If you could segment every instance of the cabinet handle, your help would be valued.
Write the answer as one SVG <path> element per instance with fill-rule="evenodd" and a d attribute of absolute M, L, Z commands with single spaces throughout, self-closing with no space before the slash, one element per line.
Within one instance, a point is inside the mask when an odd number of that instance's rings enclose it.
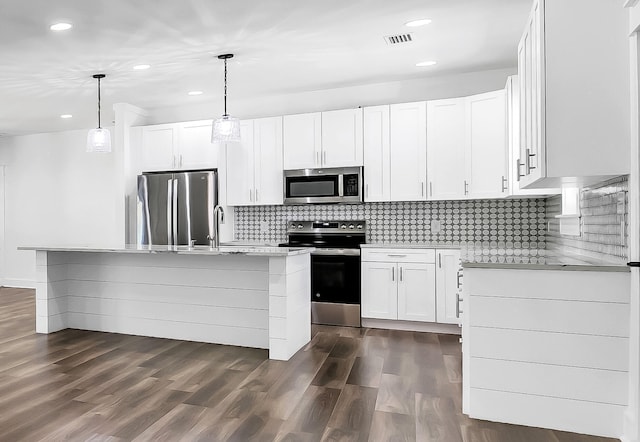
<path fill-rule="evenodd" d="M 395 267 L 392 267 L 392 281 L 395 281 Z"/>
<path fill-rule="evenodd" d="M 250 188 L 249 191 L 250 202 L 253 202 L 253 196 L 252 191 Z"/>
<path fill-rule="evenodd" d="M 438 258 L 439 268 L 442 268 L 441 253 L 438 253 Z"/>
<path fill-rule="evenodd" d="M 430 181 L 429 184 L 429 196 L 432 196 L 433 195 L 432 186 L 432 181 Z"/>
<path fill-rule="evenodd" d="M 181 153 L 179 156 L 179 166 L 177 167 L 182 167 L 183 163 L 183 157 Z"/>
<path fill-rule="evenodd" d="M 254 191 L 255 193 L 255 202 L 258 202 L 259 200 L 258 191 L 257 187 Z"/>
<path fill-rule="evenodd" d="M 504 177 L 506 176 L 502 176 L 501 186 L 501 190 L 503 193 L 507 191 L 508 186 L 507 179 Z"/>
<path fill-rule="evenodd" d="M 317 152 L 315 154 L 315 163 L 316 165 L 320 165 L 320 154 L 321 153 Z"/>
<path fill-rule="evenodd" d="M 367 183 L 365 186 L 365 197 L 367 198 L 369 197 L 369 193 L 368 188 L 369 190 L 369 186 Z"/>
<path fill-rule="evenodd" d="M 426 183 L 422 182 L 421 183 L 421 196 L 424 196 L 424 184 Z"/>
<path fill-rule="evenodd" d="M 323 165 L 326 165 L 327 161 L 327 154 L 325 150 L 323 153 Z"/>
<path fill-rule="evenodd" d="M 176 158 L 174 154 L 172 157 L 172 168 L 175 168 L 176 166 Z"/>
<path fill-rule="evenodd" d="M 460 309 L 460 303 L 462 300 L 460 297 L 459 293 L 456 293 L 456 317 L 459 318 L 460 318 L 460 313 L 463 313 L 463 310 Z"/>
<path fill-rule="evenodd" d="M 468 184 L 467 180 L 464 180 L 464 195 L 468 195 Z"/>
<path fill-rule="evenodd" d="M 461 279 L 463 275 L 459 270 L 457 273 L 457 279 L 456 277 L 457 283 L 457 289 L 460 289 L 461 287 Z"/>
<path fill-rule="evenodd" d="M 406 257 L 406 254 L 389 254 L 386 256 L 391 257 Z"/>
<path fill-rule="evenodd" d="M 530 149 L 526 149 L 526 156 L 525 161 L 526 167 L 525 169 L 527 174 L 529 174 L 529 171 L 535 169 L 536 169 L 536 167 L 532 167 L 531 164 L 531 157 L 535 157 L 536 155 L 530 153 Z"/>
<path fill-rule="evenodd" d="M 399 269 L 400 272 L 399 279 L 401 283 L 403 280 L 403 269 L 401 266 Z"/>
<path fill-rule="evenodd" d="M 521 177 L 523 177 L 526 175 L 521 173 L 521 169 L 524 165 L 519 158 L 516 162 L 517 176 L 517 181 L 519 182 Z"/>

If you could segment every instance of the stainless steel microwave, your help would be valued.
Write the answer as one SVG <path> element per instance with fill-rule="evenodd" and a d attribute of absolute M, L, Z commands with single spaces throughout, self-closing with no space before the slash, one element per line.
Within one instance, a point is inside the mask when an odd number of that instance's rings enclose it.
<path fill-rule="evenodd" d="M 332 168 L 288 170 L 284 171 L 284 204 L 329 203 L 359 203 L 363 201 L 362 192 L 363 187 L 362 178 L 362 167 L 351 167 L 347 168 Z"/>

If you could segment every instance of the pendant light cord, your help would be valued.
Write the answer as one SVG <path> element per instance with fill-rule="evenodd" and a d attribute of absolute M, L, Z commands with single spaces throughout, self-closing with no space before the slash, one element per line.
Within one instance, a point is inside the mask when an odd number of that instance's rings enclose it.
<path fill-rule="evenodd" d="M 101 79 L 99 78 L 97 78 L 98 82 L 98 128 L 101 129 L 101 100 L 100 83 Z"/>
<path fill-rule="evenodd" d="M 227 60 L 225 57 L 224 62 L 224 115 L 227 115 Z"/>

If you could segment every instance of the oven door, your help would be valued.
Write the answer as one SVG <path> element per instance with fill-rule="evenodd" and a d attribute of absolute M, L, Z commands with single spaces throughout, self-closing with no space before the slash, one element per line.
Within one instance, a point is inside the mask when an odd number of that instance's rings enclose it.
<path fill-rule="evenodd" d="M 295 176 L 285 176 L 285 189 L 284 202 L 288 204 L 305 203 L 330 202 L 337 202 L 340 195 L 340 175 L 328 174 L 329 175 Z"/>
<path fill-rule="evenodd" d="M 346 249 L 341 252 L 317 251 L 311 254 L 311 280 L 312 322 L 318 324 L 342 325 L 360 327 L 361 272 L 359 250 L 352 250 Z"/>

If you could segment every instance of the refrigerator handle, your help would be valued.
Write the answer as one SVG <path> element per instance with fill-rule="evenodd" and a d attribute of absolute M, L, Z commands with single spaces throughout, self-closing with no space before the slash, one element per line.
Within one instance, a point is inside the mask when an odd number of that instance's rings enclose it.
<path fill-rule="evenodd" d="M 172 209 L 173 215 L 172 227 L 173 229 L 173 241 L 172 245 L 179 245 L 178 232 L 178 179 L 173 179 Z"/>
<path fill-rule="evenodd" d="M 167 244 L 170 245 L 172 244 L 172 228 L 171 230 L 172 222 L 172 181 L 174 180 L 170 179 L 167 182 L 167 202 L 166 206 L 167 214 Z"/>

